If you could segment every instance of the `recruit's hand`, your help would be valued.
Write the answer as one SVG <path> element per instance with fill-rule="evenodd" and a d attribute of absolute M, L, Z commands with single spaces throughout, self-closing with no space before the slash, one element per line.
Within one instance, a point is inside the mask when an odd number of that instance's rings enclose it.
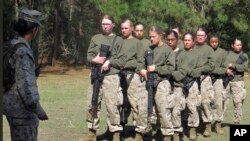
<path fill-rule="evenodd" d="M 228 68 L 232 68 L 232 63 L 230 63 L 229 65 L 228 63 Z"/>
<path fill-rule="evenodd" d="M 234 76 L 234 71 L 231 69 L 227 69 L 226 75 L 227 74 L 229 76 Z"/>
<path fill-rule="evenodd" d="M 154 72 L 155 70 L 155 65 L 149 65 L 151 66 L 147 66 L 147 71 L 150 72 Z"/>
<path fill-rule="evenodd" d="M 92 63 L 97 64 L 103 64 L 105 62 L 106 58 L 107 57 L 100 57 L 99 52 L 98 55 L 94 58 L 92 59 Z"/>
<path fill-rule="evenodd" d="M 101 72 L 109 70 L 110 62 L 108 59 L 107 61 L 104 61 L 106 62 L 102 65 L 101 69 Z"/>
<path fill-rule="evenodd" d="M 147 70 L 143 69 L 140 71 L 140 75 L 145 78 L 146 81 L 147 79 Z"/>

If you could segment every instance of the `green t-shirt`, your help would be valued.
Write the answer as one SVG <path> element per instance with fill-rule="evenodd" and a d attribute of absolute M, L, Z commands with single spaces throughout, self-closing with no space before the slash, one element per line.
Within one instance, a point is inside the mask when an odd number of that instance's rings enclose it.
<path fill-rule="evenodd" d="M 235 72 L 235 75 L 232 81 L 240 81 L 244 80 L 244 72 L 247 72 L 248 70 L 248 64 L 249 60 L 247 54 L 242 52 L 238 53 L 237 53 L 233 51 L 229 51 L 229 52 L 226 59 L 225 64 L 225 66 L 228 66 L 228 64 L 232 63 L 232 68 Z M 242 53 L 242 54 L 246 60 L 243 62 L 239 64 L 235 62 L 238 60 L 238 59 L 241 53 Z"/>
<path fill-rule="evenodd" d="M 87 60 L 90 64 L 92 60 L 92 59 L 96 57 L 96 56 L 100 51 L 101 44 L 107 45 L 110 46 L 110 57 L 108 57 L 108 59 L 110 62 L 110 68 L 108 71 L 104 72 L 106 76 L 107 75 L 119 73 L 120 67 L 123 63 L 125 61 L 125 57 L 123 56 L 118 56 L 122 46 L 122 38 L 116 35 L 111 36 L 107 36 L 102 34 L 96 34 L 98 35 L 94 35 L 91 40 L 90 43 L 87 54 Z M 114 40 L 115 38 L 115 42 Z M 113 44 L 113 48 L 112 46 Z"/>
<path fill-rule="evenodd" d="M 153 51 L 153 63 L 155 66 L 155 71 L 158 75 L 158 79 L 165 78 L 163 77 L 168 77 L 174 71 L 175 67 L 175 57 L 174 53 L 170 47 L 164 43 L 162 46 L 156 47 L 151 46 L 150 49 L 154 50 Z M 138 67 L 140 67 L 139 70 L 143 69 L 147 69 L 146 68 L 145 56 L 138 61 Z"/>
<path fill-rule="evenodd" d="M 212 48 L 206 44 L 202 44 L 204 45 L 195 45 L 194 49 L 194 53 L 195 52 L 193 57 L 197 59 L 198 60 L 197 65 L 197 66 L 191 73 L 190 71 L 190 76 L 196 78 L 203 74 L 206 75 L 212 72 L 214 68 L 215 63 L 214 56 L 214 52 Z"/>

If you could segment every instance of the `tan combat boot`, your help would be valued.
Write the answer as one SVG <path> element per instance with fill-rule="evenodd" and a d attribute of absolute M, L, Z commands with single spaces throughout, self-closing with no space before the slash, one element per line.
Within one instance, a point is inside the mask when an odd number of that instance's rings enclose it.
<path fill-rule="evenodd" d="M 206 123 L 206 127 L 204 132 L 203 135 L 205 137 L 210 137 L 211 135 L 211 123 Z"/>
<path fill-rule="evenodd" d="M 174 133 L 173 137 L 174 141 L 180 141 L 179 134 L 179 132 L 174 132 Z"/>
<path fill-rule="evenodd" d="M 190 127 L 189 136 L 190 141 L 192 141 L 196 140 L 197 136 L 196 135 L 196 128 L 194 127 Z"/>
<path fill-rule="evenodd" d="M 171 141 L 171 135 L 164 135 L 163 141 Z"/>
<path fill-rule="evenodd" d="M 216 121 L 215 124 L 215 130 L 217 134 L 222 135 L 224 134 L 223 128 L 221 128 L 221 122 L 220 121 Z"/>
<path fill-rule="evenodd" d="M 113 135 L 113 141 L 120 141 L 120 132 L 114 132 Z"/>
<path fill-rule="evenodd" d="M 96 130 L 94 130 L 90 129 L 87 136 L 83 138 L 82 138 L 78 141 L 96 141 Z"/>
<path fill-rule="evenodd" d="M 143 135 L 140 133 L 136 132 L 135 139 L 135 141 L 143 141 Z"/>

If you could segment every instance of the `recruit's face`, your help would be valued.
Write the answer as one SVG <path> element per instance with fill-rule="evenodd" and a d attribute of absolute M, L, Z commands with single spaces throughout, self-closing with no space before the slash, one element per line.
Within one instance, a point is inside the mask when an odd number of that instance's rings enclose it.
<path fill-rule="evenodd" d="M 127 38 L 132 34 L 133 28 L 130 24 L 129 22 L 125 22 L 121 24 L 121 33 L 122 31 L 123 38 Z"/>
<path fill-rule="evenodd" d="M 104 18 L 101 23 L 102 29 L 103 30 L 103 34 L 104 34 L 108 35 L 112 33 L 112 28 L 113 30 L 114 25 L 111 20 L 107 19 Z"/>
<path fill-rule="evenodd" d="M 176 37 L 175 37 L 173 33 L 169 34 L 166 38 L 166 41 L 169 46 L 173 49 L 175 49 L 177 47 L 177 43 L 178 41 Z"/>
<path fill-rule="evenodd" d="M 143 34 L 144 30 L 143 25 L 140 25 L 140 24 L 136 26 L 135 27 L 134 33 L 136 38 L 138 39 L 142 39 L 143 38 Z"/>
<path fill-rule="evenodd" d="M 207 36 L 205 32 L 206 31 L 203 31 L 199 30 L 198 32 L 197 30 L 196 37 L 196 43 L 199 44 L 204 44 L 206 41 Z"/>
<path fill-rule="evenodd" d="M 239 53 L 241 51 L 242 47 L 242 42 L 239 40 L 235 40 L 234 44 L 232 44 L 232 47 L 235 52 Z"/>
<path fill-rule="evenodd" d="M 219 39 L 216 37 L 211 37 L 209 41 L 210 46 L 215 49 L 218 47 L 219 43 Z"/>
<path fill-rule="evenodd" d="M 184 48 L 188 50 L 192 48 L 194 44 L 194 41 L 192 35 L 188 34 L 184 36 L 183 40 L 184 44 Z"/>
<path fill-rule="evenodd" d="M 160 43 L 162 36 L 163 35 L 156 33 L 158 32 L 153 31 L 149 31 L 149 38 L 151 42 L 152 45 L 158 45 Z"/>

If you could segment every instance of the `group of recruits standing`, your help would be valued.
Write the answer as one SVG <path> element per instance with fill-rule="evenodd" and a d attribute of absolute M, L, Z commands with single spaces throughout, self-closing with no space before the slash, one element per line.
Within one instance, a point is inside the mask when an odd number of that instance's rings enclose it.
<path fill-rule="evenodd" d="M 102 64 L 101 71 L 104 75 L 99 96 L 97 117 L 92 117 L 91 110 L 91 101 L 93 93 L 91 82 L 88 89 L 88 98 L 87 123 L 89 130 L 87 137 L 81 139 L 91 141 L 96 139 L 96 133 L 99 128 L 100 116 L 100 108 L 102 99 L 104 100 L 107 111 L 107 122 L 109 131 L 112 133 L 113 141 L 119 141 L 123 127 L 120 122 L 120 108 L 123 103 L 123 97 L 120 84 L 119 72 L 123 70 L 127 72 L 127 78 L 130 82 L 127 92 L 128 99 L 131 106 L 131 110 L 133 121 L 135 128 L 135 141 L 142 141 L 145 134 L 149 132 L 151 128 L 147 118 L 148 114 L 148 92 L 146 88 L 147 72 L 156 72 L 158 84 L 154 95 L 155 107 L 155 112 L 160 126 L 159 127 L 164 141 L 180 141 L 180 135 L 183 131 L 181 112 L 187 108 L 187 125 L 189 128 L 189 140 L 197 140 L 196 128 L 201 124 L 198 109 L 201 109 L 201 118 L 205 128 L 203 134 L 206 138 L 211 136 L 211 124 L 214 123 L 217 134 L 223 134 L 223 129 L 221 125 L 223 117 L 230 95 L 232 96 L 234 107 L 234 123 L 239 125 L 242 118 L 242 105 L 246 96 L 246 91 L 244 81 L 244 73 L 248 68 L 248 58 L 246 54 L 242 52 L 242 42 L 239 38 L 234 39 L 231 45 L 232 51 L 225 51 L 219 47 L 219 36 L 212 34 L 209 36 L 207 45 L 207 34 L 204 28 L 198 28 L 195 34 L 188 32 L 183 35 L 183 42 L 180 38 L 178 27 L 165 32 L 158 26 L 153 26 L 149 28 L 148 35 L 149 39 L 143 38 L 144 25 L 139 23 L 134 26 L 130 19 L 123 20 L 120 25 L 122 37 L 117 36 L 112 30 L 115 25 L 112 16 L 108 15 L 104 15 L 101 20 L 102 33 L 93 36 L 90 42 L 87 55 L 88 62 L 92 64 Z M 183 92 L 183 81 L 186 76 L 197 79 L 188 90 L 186 95 Z M 101 44 L 107 45 L 111 46 L 110 58 L 102 57 L 99 54 Z M 148 49 L 153 51 L 153 65 L 146 65 L 145 58 L 145 53 Z M 234 77 L 225 88 L 223 85 L 223 76 Z M 241 53 L 246 59 L 240 65 L 235 62 L 239 57 Z M 170 80 L 168 76 L 172 76 Z M 134 31 L 135 37 L 133 36 Z"/>

